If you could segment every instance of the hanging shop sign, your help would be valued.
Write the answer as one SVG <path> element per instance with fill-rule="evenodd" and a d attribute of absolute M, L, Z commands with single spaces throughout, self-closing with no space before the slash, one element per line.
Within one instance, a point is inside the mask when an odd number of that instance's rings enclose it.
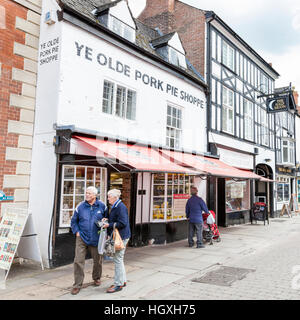
<path fill-rule="evenodd" d="M 289 102 L 288 95 L 283 96 L 270 98 L 267 98 L 266 104 L 267 106 L 267 111 L 268 113 L 272 113 L 286 111 L 289 109 Z"/>

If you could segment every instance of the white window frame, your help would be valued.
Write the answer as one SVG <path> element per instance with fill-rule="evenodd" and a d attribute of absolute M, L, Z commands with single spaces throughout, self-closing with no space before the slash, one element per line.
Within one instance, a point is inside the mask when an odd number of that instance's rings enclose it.
<path fill-rule="evenodd" d="M 171 46 L 168 46 L 169 62 L 175 65 L 184 69 L 188 68 L 187 67 L 185 57 L 185 55 L 177 50 Z"/>
<path fill-rule="evenodd" d="M 288 139 L 282 139 L 282 149 L 281 147 L 282 153 L 282 163 L 285 164 L 293 164 L 294 162 L 294 143 Z M 284 157 L 284 153 L 286 152 L 287 157 Z"/>
<path fill-rule="evenodd" d="M 90 166 L 78 165 L 63 165 L 62 168 L 61 191 L 60 204 L 59 228 L 65 228 L 70 227 L 71 213 L 73 214 L 76 207 L 80 202 L 76 202 L 76 197 L 81 198 L 82 201 L 84 201 L 86 188 L 89 186 L 95 186 L 98 190 L 98 197 L 102 202 L 106 203 L 107 177 L 107 168 L 101 167 Z M 64 194 L 64 182 L 69 182 L 73 182 L 73 193 L 68 193 Z M 83 179 L 76 179 L 76 172 L 77 168 L 85 168 L 85 174 Z M 69 167 L 74 169 L 73 177 L 65 178 L 65 169 Z M 64 197 L 72 197 L 72 206 L 67 208 L 64 205 Z M 76 193 L 76 186 L 77 182 L 83 182 L 83 193 Z M 93 180 L 87 180 L 87 173 L 88 169 L 94 171 Z M 100 174 L 100 179 L 96 179 L 97 170 Z"/>
<path fill-rule="evenodd" d="M 254 125 L 254 115 L 253 117 L 254 111 L 253 102 L 250 101 L 246 99 L 244 99 L 244 121 L 245 135 L 245 139 L 253 141 L 254 139 L 254 135 L 253 131 Z"/>
<path fill-rule="evenodd" d="M 182 135 L 182 130 L 183 112 L 183 108 L 169 104 L 167 106 L 166 128 L 166 146 L 170 148 L 178 149 L 181 147 Z M 173 110 L 174 110 L 175 110 L 175 116 Z"/>
<path fill-rule="evenodd" d="M 155 173 L 152 173 L 151 178 L 151 208 L 150 221 L 156 223 L 176 221 L 181 220 L 185 220 L 186 218 L 185 208 L 180 216 L 174 216 L 174 201 L 173 194 L 190 194 L 190 189 L 194 181 L 194 176 L 190 176 L 185 174 L 162 173 L 164 174 L 164 183 L 154 184 L 154 177 Z M 163 199 L 164 206 L 159 208 L 154 208 L 154 199 Z M 160 186 L 163 191 L 163 195 L 159 196 L 154 196 L 154 186 Z M 168 198 L 173 200 L 171 206 L 167 207 Z M 154 215 L 161 215 L 163 210 L 163 218 L 154 218 Z M 170 184 L 168 175 L 172 175 L 172 183 Z M 172 186 L 172 193 L 168 192 L 168 187 Z M 174 183 L 175 177 L 177 175 L 177 183 Z M 177 193 L 174 192 L 177 187 Z M 186 182 L 187 186 L 188 190 L 186 190 Z M 178 177 L 183 177 L 183 180 Z M 156 209 L 159 209 L 158 213 Z"/>
<path fill-rule="evenodd" d="M 235 59 L 234 54 L 235 50 L 229 44 L 223 40 L 222 43 L 222 63 L 233 71 L 236 69 L 234 69 L 235 63 Z"/>
<path fill-rule="evenodd" d="M 222 104 L 222 131 L 232 134 L 234 133 L 234 92 L 226 87 L 224 86 L 223 85 Z M 232 113 L 232 119 L 230 119 L 230 113 Z"/>
<path fill-rule="evenodd" d="M 102 104 L 102 112 L 106 114 L 110 114 L 124 119 L 135 121 L 136 119 L 136 110 L 137 92 L 123 85 L 117 83 L 110 80 L 104 79 L 103 85 Z M 108 99 L 105 95 L 105 90 L 106 84 L 109 84 L 111 89 L 110 90 Z M 129 110 L 129 102 L 130 100 L 129 98 L 132 93 L 132 102 Z M 107 101 L 108 108 L 105 109 L 106 103 L 103 101 Z M 129 111 L 130 111 L 131 116 L 129 116 Z"/>
<path fill-rule="evenodd" d="M 117 34 L 131 42 L 135 42 L 135 37 L 136 33 L 134 28 L 133 30 L 133 28 L 114 16 L 110 14 L 109 13 L 108 25 L 110 30 L 111 30 Z"/>
<path fill-rule="evenodd" d="M 261 108 L 261 115 L 260 119 L 261 127 L 261 144 L 265 146 L 269 146 L 269 136 L 268 121 L 268 117 L 267 112 L 266 110 Z"/>

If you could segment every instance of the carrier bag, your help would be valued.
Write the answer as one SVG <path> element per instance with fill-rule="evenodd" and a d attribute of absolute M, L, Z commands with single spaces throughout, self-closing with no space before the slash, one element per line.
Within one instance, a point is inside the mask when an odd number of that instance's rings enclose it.
<path fill-rule="evenodd" d="M 125 248 L 123 241 L 120 235 L 118 230 L 115 226 L 115 225 L 114 223 L 113 235 L 114 247 L 115 251 L 119 251 Z"/>
<path fill-rule="evenodd" d="M 98 252 L 101 256 L 102 255 L 105 253 L 105 245 L 107 237 L 107 229 L 102 227 L 100 230 L 100 234 L 98 244 Z"/>
<path fill-rule="evenodd" d="M 215 223 L 215 220 L 212 214 L 210 213 L 208 217 L 207 218 L 207 224 L 211 225 Z"/>

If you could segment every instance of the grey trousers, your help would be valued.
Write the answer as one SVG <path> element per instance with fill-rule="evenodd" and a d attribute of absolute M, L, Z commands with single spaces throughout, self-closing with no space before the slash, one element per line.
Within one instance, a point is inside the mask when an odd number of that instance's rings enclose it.
<path fill-rule="evenodd" d="M 196 231 L 197 241 L 197 245 L 202 245 L 203 243 L 203 224 L 201 223 L 193 223 L 189 222 L 188 238 L 188 242 L 190 246 L 194 245 L 194 241 L 193 239 L 195 231 Z"/>
<path fill-rule="evenodd" d="M 88 246 L 88 245 L 84 243 L 80 236 L 76 238 L 75 258 L 74 261 L 74 281 L 73 288 L 81 288 L 84 278 L 84 273 L 85 259 L 88 248 L 89 249 L 93 260 L 93 267 L 92 276 L 93 280 L 100 280 L 102 273 L 102 255 L 99 255 L 97 247 L 92 246 Z"/>

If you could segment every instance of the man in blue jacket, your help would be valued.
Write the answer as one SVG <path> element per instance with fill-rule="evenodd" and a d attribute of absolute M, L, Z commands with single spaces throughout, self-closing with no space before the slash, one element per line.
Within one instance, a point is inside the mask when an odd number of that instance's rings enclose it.
<path fill-rule="evenodd" d="M 75 209 L 71 222 L 72 233 L 76 235 L 76 243 L 74 265 L 74 282 L 71 294 L 78 294 L 83 283 L 84 275 L 85 256 L 88 249 L 90 250 L 93 261 L 93 269 L 92 276 L 95 286 L 99 286 L 102 273 L 102 255 L 99 255 L 97 247 L 98 245 L 99 235 L 98 233 L 99 229 L 95 222 L 107 217 L 107 208 L 104 203 L 97 199 L 97 189 L 94 187 L 87 187 L 85 195 L 85 201 L 81 202 Z"/>
<path fill-rule="evenodd" d="M 189 247 L 193 247 L 194 243 L 193 237 L 194 235 L 195 230 L 196 231 L 197 241 L 197 248 L 203 248 L 205 247 L 202 242 L 203 222 L 202 211 L 209 213 L 208 209 L 205 203 L 201 197 L 197 196 L 198 190 L 196 187 L 191 187 L 191 196 L 189 200 L 187 201 L 186 206 L 186 216 L 189 222 L 188 239 Z"/>

